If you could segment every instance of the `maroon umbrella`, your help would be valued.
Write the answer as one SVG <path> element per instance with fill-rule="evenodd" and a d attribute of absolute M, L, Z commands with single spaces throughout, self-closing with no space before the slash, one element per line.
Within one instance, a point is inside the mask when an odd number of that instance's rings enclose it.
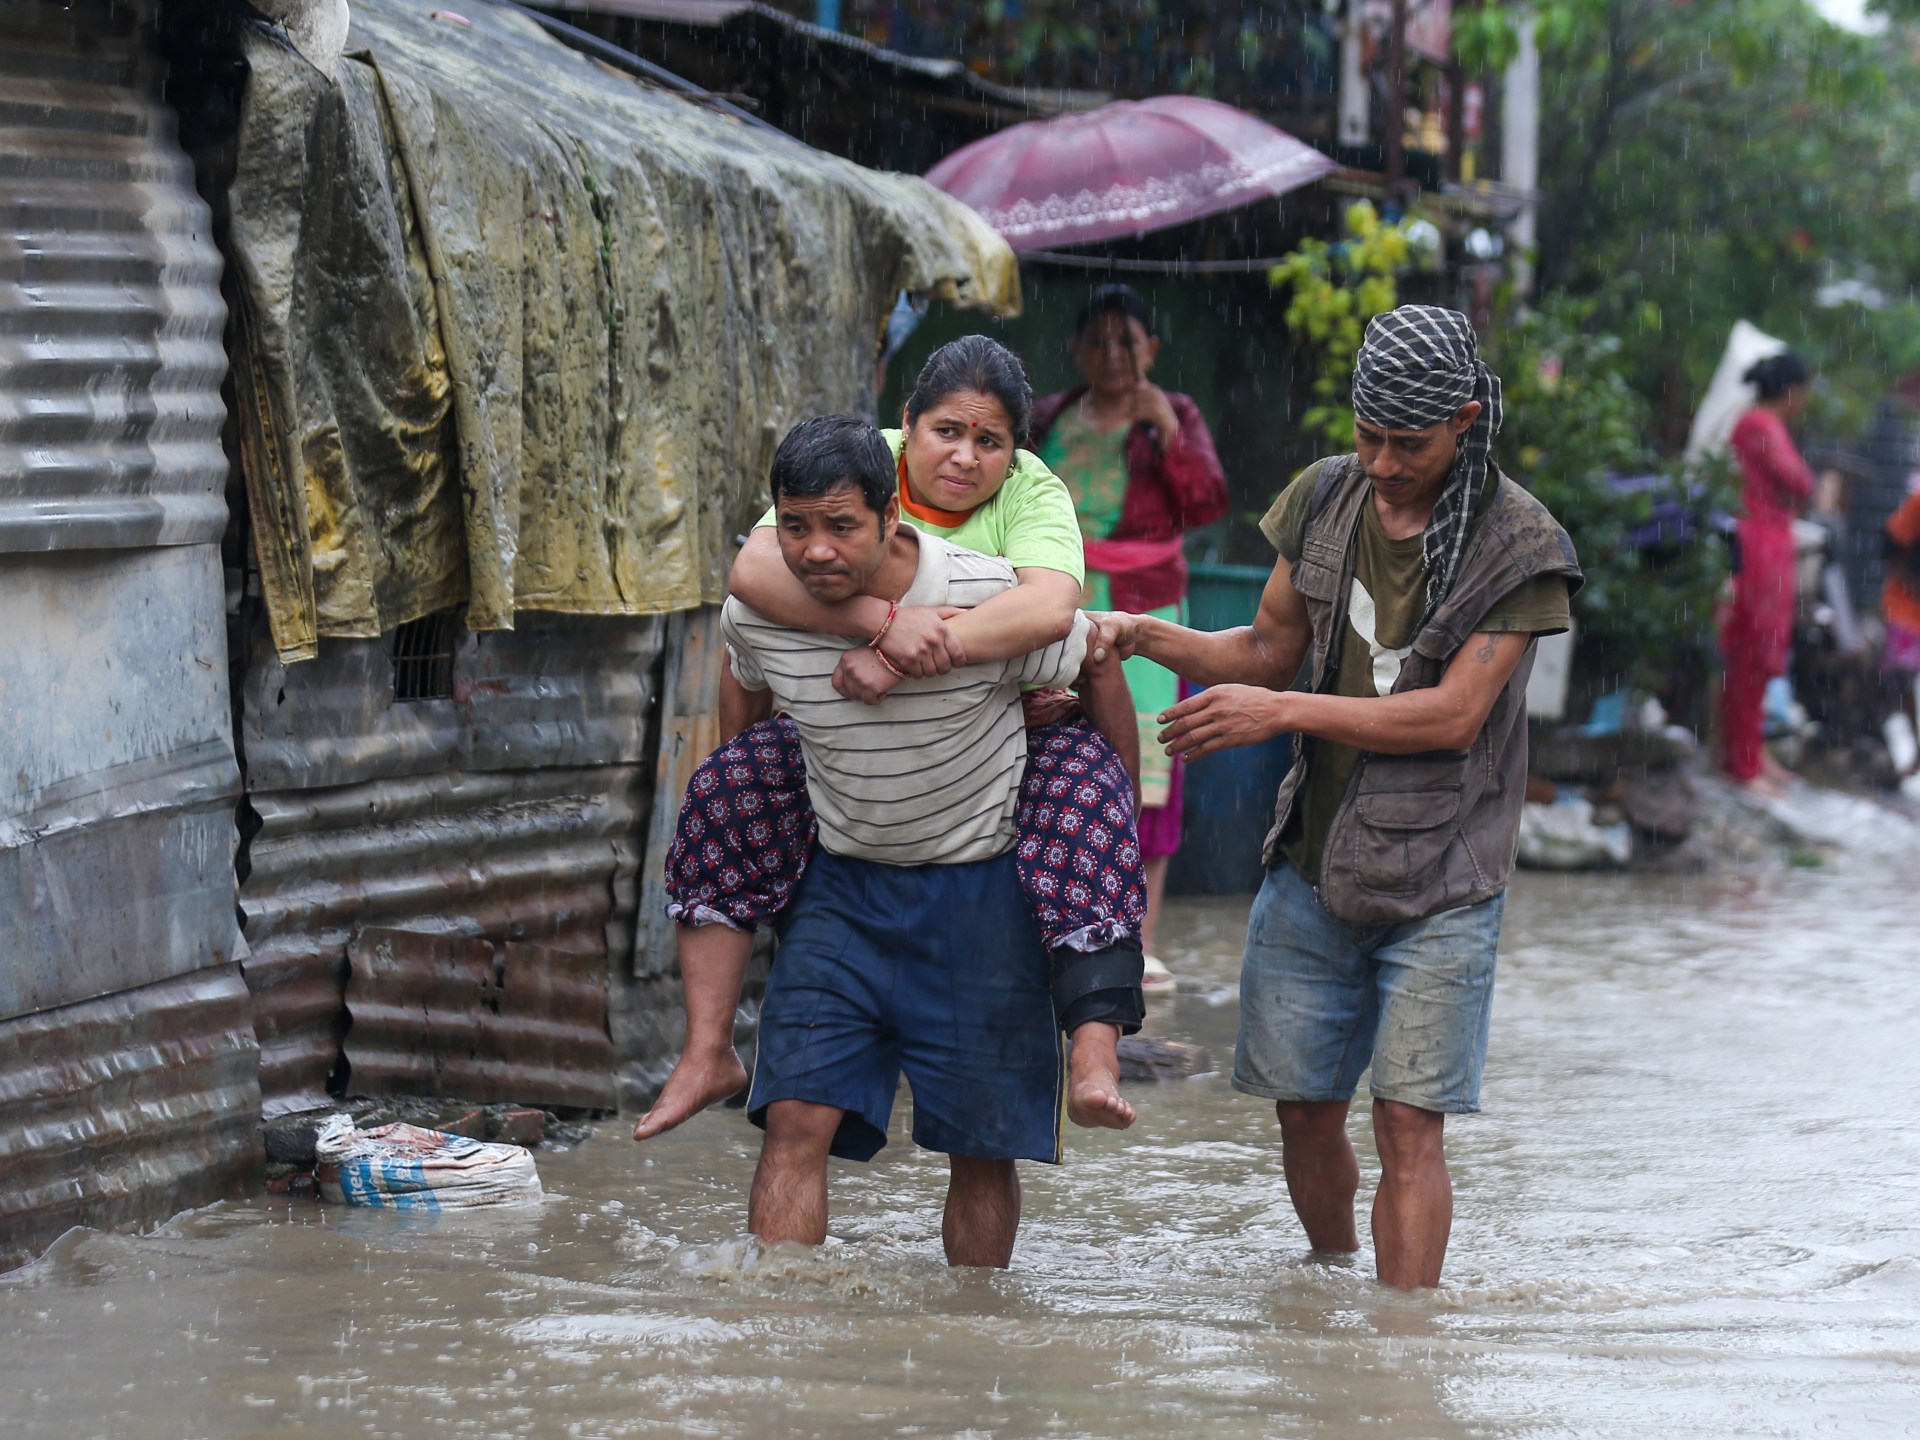
<path fill-rule="evenodd" d="M 980 212 L 1017 252 L 1136 235 L 1289 192 L 1337 168 L 1336 162 L 1273 126 L 1226 104 L 1189 96 L 1164 96 L 1138 102 L 1116 101 L 1089 112 L 1015 125 L 960 149 L 934 166 L 925 178 Z"/>

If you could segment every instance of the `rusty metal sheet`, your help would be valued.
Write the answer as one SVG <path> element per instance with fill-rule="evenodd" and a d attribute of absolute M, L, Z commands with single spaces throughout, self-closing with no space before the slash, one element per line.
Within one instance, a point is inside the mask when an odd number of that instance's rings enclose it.
<path fill-rule="evenodd" d="M 483 773 L 451 772 L 252 797 L 261 825 L 248 850 L 250 869 L 239 894 L 252 953 L 244 969 L 255 994 L 265 1100 L 276 1111 L 322 1098 L 344 1028 L 347 943 L 356 926 L 388 927 L 503 942 L 529 942 L 596 957 L 605 974 L 611 936 L 630 946 L 639 825 L 646 796 L 646 775 L 638 765 Z"/>
<path fill-rule="evenodd" d="M 654 696 L 666 620 L 522 615 L 515 631 L 463 636 L 455 650 L 451 699 L 395 701 L 392 663 L 382 641 L 322 641 L 315 660 L 287 666 L 277 658 L 260 622 L 242 685 L 242 745 L 256 830 L 243 853 L 240 901 L 251 953 L 243 968 L 255 998 L 266 1106 L 274 1113 L 322 1101 L 346 1031 L 347 944 L 355 926 L 401 929 L 598 955 L 604 971 L 625 973 L 632 953 L 639 853 L 650 790 Z"/>
<path fill-rule="evenodd" d="M 279 661 L 262 629 L 244 685 L 242 742 L 249 788 L 257 792 L 334 786 L 449 769 L 484 770 L 644 763 L 652 758 L 650 735 L 656 671 L 667 622 L 659 618 L 568 617 L 520 615 L 515 631 L 462 635 L 455 658 L 452 699 L 408 702 L 394 700 L 393 664 L 381 642 L 327 641 L 314 660 L 288 665 Z"/>
<path fill-rule="evenodd" d="M 350 977 L 345 993 L 351 1023 L 346 1046 L 350 1090 L 357 1094 L 425 1094 L 590 1109 L 615 1107 L 607 1017 L 606 954 L 582 954 L 540 945 L 372 928 L 357 931 L 348 946 Z"/>
<path fill-rule="evenodd" d="M 216 543 L 224 530 L 226 462 L 221 448 L 224 308 L 208 208 L 195 191 L 189 162 L 176 143 L 172 115 L 157 99 L 155 65 L 141 41 L 153 7 L 88 0 L 25 0 L 0 7 L 0 288 L 0 553 Z"/>
<path fill-rule="evenodd" d="M 258 1062 L 248 993 L 236 966 L 229 965 L 0 1023 L 0 1268 L 22 1263 L 72 1225 L 112 1227 L 155 1223 L 181 1210 L 242 1192 L 258 1182 L 261 1164 Z"/>

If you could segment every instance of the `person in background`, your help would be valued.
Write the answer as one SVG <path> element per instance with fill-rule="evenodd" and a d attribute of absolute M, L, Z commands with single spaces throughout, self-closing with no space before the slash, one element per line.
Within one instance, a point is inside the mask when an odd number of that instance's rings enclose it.
<path fill-rule="evenodd" d="M 1744 512 L 1738 527 L 1739 561 L 1732 600 L 1721 633 L 1725 677 L 1722 696 L 1723 766 L 1735 782 L 1764 794 L 1779 795 L 1790 773 L 1767 753 L 1764 741 L 1763 703 L 1768 681 L 1786 671 L 1795 607 L 1795 549 L 1791 522 L 1813 494 L 1814 478 L 1794 444 L 1788 426 L 1804 407 L 1811 377 L 1805 362 L 1789 351 L 1758 361 L 1743 378 L 1757 389 L 1758 401 L 1737 422 L 1729 441 L 1742 469 Z"/>
<path fill-rule="evenodd" d="M 1123 283 L 1096 288 L 1077 320 L 1071 352 L 1084 383 L 1035 403 L 1032 447 L 1072 494 L 1086 548 L 1087 577 L 1083 603 L 1093 611 L 1122 610 L 1184 624 L 1188 573 L 1183 546 L 1185 531 L 1217 521 L 1227 510 L 1226 482 L 1208 429 L 1195 403 L 1184 394 L 1166 392 L 1148 377 L 1161 348 L 1144 298 Z M 1169 669 L 1138 655 L 1124 665 L 1142 734 L 1139 830 L 1148 897 L 1142 937 L 1147 990 L 1171 990 L 1174 980 L 1156 954 L 1157 929 L 1169 864 L 1182 836 L 1182 762 L 1151 742 L 1159 727 L 1154 717 L 1179 701 L 1178 679 Z"/>
<path fill-rule="evenodd" d="M 1886 630 L 1881 669 L 1884 677 L 1899 687 L 1901 707 L 1917 740 L 1920 735 L 1920 629 L 1920 483 L 1915 484 L 1904 501 L 1884 523 L 1889 553 L 1886 578 L 1882 593 L 1882 610 Z M 1920 772 L 1920 751 L 1899 773 L 1902 781 Z"/>

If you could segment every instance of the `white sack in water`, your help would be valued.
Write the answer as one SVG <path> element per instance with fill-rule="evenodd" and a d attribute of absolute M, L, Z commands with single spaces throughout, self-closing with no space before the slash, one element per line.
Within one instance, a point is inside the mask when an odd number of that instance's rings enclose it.
<path fill-rule="evenodd" d="M 481 1142 L 400 1122 L 364 1132 L 357 1131 L 351 1116 L 337 1115 L 320 1128 L 315 1142 L 321 1195 L 330 1202 L 361 1206 L 436 1210 L 529 1203 L 543 1198 L 542 1188 L 531 1153 L 520 1146 Z"/>
<path fill-rule="evenodd" d="M 1603 825 L 1595 823 L 1593 805 L 1582 797 L 1566 796 L 1551 804 L 1528 803 L 1523 806 L 1517 861 L 1525 868 L 1552 870 L 1587 870 L 1624 865 L 1631 856 L 1631 829 L 1624 823 Z"/>

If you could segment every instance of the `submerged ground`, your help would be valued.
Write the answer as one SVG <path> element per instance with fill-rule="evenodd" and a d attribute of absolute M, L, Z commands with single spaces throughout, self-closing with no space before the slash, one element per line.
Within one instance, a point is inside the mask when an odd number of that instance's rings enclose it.
<path fill-rule="evenodd" d="M 1414 1297 L 1380 1291 L 1369 1269 L 1309 1260 L 1282 1190 L 1272 1113 L 1215 1077 L 1134 1090 L 1141 1122 L 1126 1134 L 1075 1132 L 1060 1170 L 1026 1169 L 1027 1220 L 1010 1274 L 950 1274 L 939 1261 L 940 1161 L 913 1152 L 901 1127 L 877 1164 L 837 1172 L 832 1243 L 821 1252 L 765 1255 L 739 1238 L 757 1135 L 737 1111 L 716 1111 L 642 1150 L 612 1121 L 576 1151 L 540 1157 L 548 1200 L 526 1211 L 417 1217 L 261 1197 L 188 1215 L 144 1238 L 75 1232 L 28 1270 L 0 1278 L 0 1428 L 13 1437 L 910 1435 L 1237 1437 L 1886 1436 L 1920 1433 L 1920 1043 L 1920 854 L 1912 830 L 1844 806 L 1819 817 L 1853 848 L 1821 867 L 1710 879 L 1519 876 L 1510 908 L 1483 1113 L 1449 1127 L 1459 1212 L 1443 1289 Z M 1168 956 L 1204 987 L 1155 1008 L 1155 1027 L 1230 1060 L 1245 900 L 1179 902 Z"/>

